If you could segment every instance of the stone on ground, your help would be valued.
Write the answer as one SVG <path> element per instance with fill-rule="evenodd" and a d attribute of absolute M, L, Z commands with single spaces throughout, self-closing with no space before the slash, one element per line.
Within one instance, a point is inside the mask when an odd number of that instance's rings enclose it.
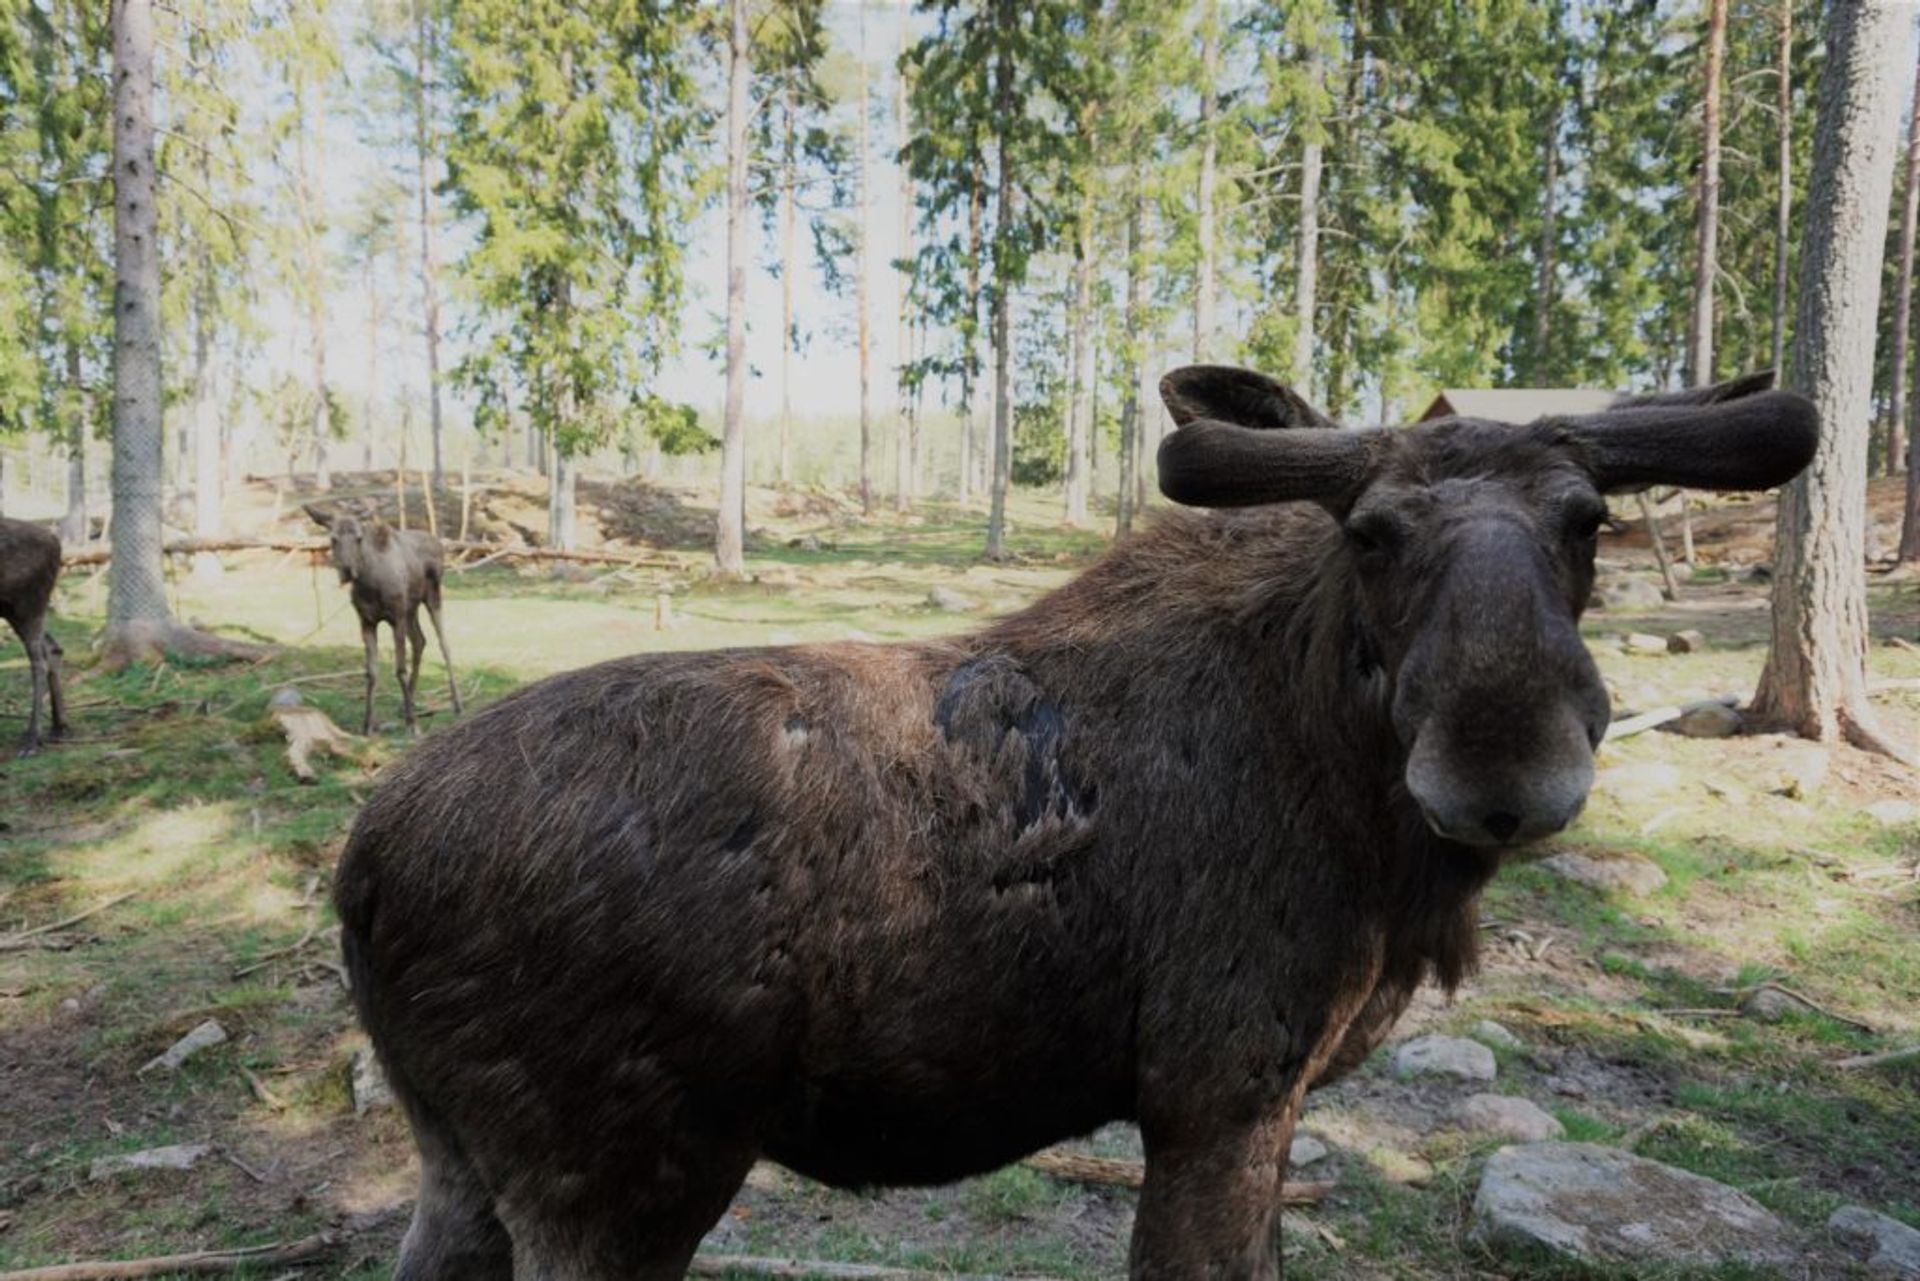
<path fill-rule="evenodd" d="M 1527 1099 L 1493 1094 L 1475 1094 L 1464 1101 L 1456 1111 L 1456 1117 L 1465 1128 L 1496 1135 L 1524 1143 L 1564 1138 L 1565 1130 L 1560 1121 Z"/>
<path fill-rule="evenodd" d="M 1655 863 L 1643 856 L 1629 851 L 1607 850 L 1603 851 L 1563 851 L 1541 860 L 1541 865 L 1564 878 L 1603 892 L 1623 891 L 1643 895 L 1653 892 L 1667 883 L 1666 873 Z"/>
<path fill-rule="evenodd" d="M 1883 826 L 1905 826 L 1920 821 L 1920 807 L 1909 801 L 1898 799 L 1888 799 L 1871 803 L 1863 807 L 1863 812 Z"/>
<path fill-rule="evenodd" d="M 1537 1143 L 1502 1148 L 1488 1160 L 1474 1204 L 1471 1239 L 1495 1248 L 1535 1248 L 1576 1260 L 1703 1266 L 1734 1264 L 1777 1266 L 1795 1263 L 1800 1255 L 1785 1225 L 1747 1195 L 1723 1184 L 1612 1148 L 1582 1143 Z"/>
<path fill-rule="evenodd" d="M 1920 1280 L 1920 1231 L 1900 1221 L 1858 1205 L 1848 1205 L 1837 1210 L 1828 1218 L 1827 1226 L 1834 1236 L 1864 1259 L 1870 1272 L 1882 1277 Z"/>
<path fill-rule="evenodd" d="M 1595 603 L 1605 609 L 1656 608 L 1664 604 L 1664 597 L 1659 586 L 1645 578 L 1624 575 L 1605 579 L 1596 586 L 1594 597 Z"/>
<path fill-rule="evenodd" d="M 1679 735 L 1696 738 L 1723 738 L 1737 734 L 1743 726 L 1743 718 L 1738 710 L 1721 704 L 1711 703 L 1691 708 L 1665 728 Z"/>
<path fill-rule="evenodd" d="M 976 602 L 971 598 L 944 586 L 936 586 L 928 592 L 927 602 L 932 608 L 945 612 L 968 612 L 976 608 Z"/>
<path fill-rule="evenodd" d="M 1660 636 L 1649 633 L 1631 633 L 1624 636 L 1623 647 L 1629 653 L 1647 655 L 1663 655 L 1669 652 L 1666 640 Z"/>
<path fill-rule="evenodd" d="M 89 1167 L 89 1180 L 98 1181 L 123 1174 L 157 1170 L 188 1170 L 214 1151 L 208 1143 L 170 1145 L 130 1153 L 105 1156 L 95 1159 Z"/>
<path fill-rule="evenodd" d="M 1524 1050 L 1525 1043 L 1509 1029 L 1497 1021 L 1483 1019 L 1476 1022 L 1469 1031 L 1469 1037 L 1493 1048 L 1516 1052 Z"/>
<path fill-rule="evenodd" d="M 1328 1148 L 1322 1141 L 1310 1135 L 1298 1134 L 1292 1139 L 1289 1155 L 1289 1164 L 1291 1168 L 1300 1168 L 1321 1160 L 1328 1154 Z"/>
<path fill-rule="evenodd" d="M 137 1071 L 140 1075 L 154 1070 L 175 1071 L 193 1056 L 206 1049 L 224 1042 L 229 1038 L 227 1032 L 217 1020 L 208 1019 L 193 1028 L 163 1053 L 150 1060 Z"/>
<path fill-rule="evenodd" d="M 1465 1081 L 1492 1081 L 1497 1076 L 1497 1065 L 1493 1053 L 1483 1044 L 1469 1039 L 1439 1035 L 1427 1035 L 1402 1043 L 1392 1054 L 1392 1068 L 1401 1079 L 1427 1076 L 1444 1077 Z"/>

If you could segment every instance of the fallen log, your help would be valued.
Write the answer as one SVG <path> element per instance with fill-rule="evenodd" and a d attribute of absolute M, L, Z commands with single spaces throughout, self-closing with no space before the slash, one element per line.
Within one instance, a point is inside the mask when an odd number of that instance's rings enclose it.
<path fill-rule="evenodd" d="M 1654 709 L 1612 722 L 1605 732 L 1603 741 L 1614 741 L 1648 731 L 1681 718 L 1694 711 L 1714 707 L 1738 707 L 1738 696 L 1724 695 L 1680 705 L 1671 705 Z"/>
<path fill-rule="evenodd" d="M 1848 1057 L 1832 1062 L 1831 1066 L 1844 1070 L 1856 1070 L 1920 1059 L 1920 1044 L 1881 1052 Z"/>
<path fill-rule="evenodd" d="M 0 1281 L 114 1281 L 171 1275 L 213 1275 L 249 1271 L 265 1266 L 309 1263 L 332 1253 L 352 1239 L 352 1232 L 332 1230 L 291 1241 L 241 1249 L 204 1251 L 126 1260 L 93 1260 L 0 1273 Z"/>
<path fill-rule="evenodd" d="M 1138 1189 L 1144 1184 L 1144 1163 L 1130 1160 L 1089 1156 L 1049 1147 L 1025 1159 L 1022 1163 L 1035 1170 L 1066 1181 Z M 1284 1205 L 1310 1205 L 1319 1203 L 1332 1191 L 1334 1184 L 1326 1182 L 1288 1182 L 1283 1185 L 1281 1200 Z"/>
<path fill-rule="evenodd" d="M 478 554 L 492 559 L 616 564 L 629 567 L 675 569 L 684 568 L 683 562 L 611 550 L 570 550 L 550 548 L 505 546 L 486 542 L 452 540 L 441 544 L 449 555 Z M 163 552 L 171 556 L 203 552 L 274 551 L 296 553 L 326 554 L 329 545 L 326 540 L 312 539 L 223 537 L 178 539 L 164 543 Z M 111 549 L 103 545 L 66 553 L 62 563 L 69 567 L 106 564 L 111 558 Z"/>

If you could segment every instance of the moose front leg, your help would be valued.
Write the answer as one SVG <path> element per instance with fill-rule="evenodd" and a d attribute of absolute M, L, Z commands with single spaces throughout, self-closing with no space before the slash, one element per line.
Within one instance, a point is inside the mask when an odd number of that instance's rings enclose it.
<path fill-rule="evenodd" d="M 1285 1102 L 1244 1124 L 1188 1116 L 1178 1124 L 1143 1124 L 1146 1153 L 1146 1176 L 1132 1238 L 1129 1274 L 1138 1281 L 1274 1281 L 1281 1275 L 1279 1230 L 1281 1195 L 1301 1091 L 1297 1086 L 1286 1091 Z"/>
<path fill-rule="evenodd" d="M 364 708 L 362 734 L 368 736 L 373 735 L 375 723 L 375 694 L 377 675 L 377 622 L 369 622 L 363 618 L 361 624 L 364 652 L 365 679 Z"/>

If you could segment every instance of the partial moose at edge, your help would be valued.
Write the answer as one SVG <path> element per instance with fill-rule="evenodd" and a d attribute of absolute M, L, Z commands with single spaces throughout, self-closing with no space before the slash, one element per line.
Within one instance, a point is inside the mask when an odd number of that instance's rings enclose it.
<path fill-rule="evenodd" d="M 0 616 L 10 625 L 28 654 L 30 677 L 30 705 L 27 725 L 17 749 L 20 756 L 36 753 L 42 744 L 41 721 L 43 705 L 51 705 L 51 738 L 60 739 L 68 733 L 62 677 L 62 649 L 44 624 L 61 567 L 61 545 L 57 535 L 35 524 L 0 517 Z"/>
<path fill-rule="evenodd" d="M 1276 1277 L 1279 1189 L 1304 1092 L 1353 1069 L 1382 1039 L 1423 980 L 1453 988 L 1475 965 L 1476 896 L 1512 849 L 1571 823 L 1583 806 L 1610 706 L 1578 631 L 1607 493 L 1655 483 L 1744 491 L 1785 483 L 1810 461 L 1818 428 L 1812 404 L 1755 379 L 1522 426 L 1452 418 L 1394 430 L 1334 428 L 1283 386 L 1248 371 L 1196 366 L 1162 383 L 1177 425 L 1160 452 L 1164 491 L 1201 511 L 1169 513 L 1040 602 L 969 636 L 900 645 L 850 643 L 632 657 L 538 682 L 418 749 L 384 782 L 355 823 L 335 891 L 356 1005 L 407 1113 L 422 1159 L 420 1194 L 396 1278 L 678 1278 L 758 1156 L 836 1186 L 939 1183 L 983 1172 L 1115 1119 L 1138 1120 L 1148 1160 L 1130 1251 L 1135 1277 Z"/>
<path fill-rule="evenodd" d="M 397 530 L 374 517 L 305 506 L 308 516 L 330 532 L 330 561 L 350 591 L 350 598 L 360 622 L 365 658 L 365 703 L 362 734 L 374 732 L 378 625 L 387 622 L 394 641 L 396 681 L 401 688 L 404 724 L 409 733 L 418 733 L 415 698 L 425 636 L 419 621 L 419 608 L 427 608 L 446 669 L 453 715 L 459 716 L 463 709 L 457 678 L 445 637 L 442 614 L 443 551 L 439 539 L 425 530 Z"/>

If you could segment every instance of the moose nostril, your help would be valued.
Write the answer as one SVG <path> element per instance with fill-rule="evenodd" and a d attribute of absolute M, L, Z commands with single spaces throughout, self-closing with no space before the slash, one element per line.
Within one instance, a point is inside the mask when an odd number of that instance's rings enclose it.
<path fill-rule="evenodd" d="M 1520 818 L 1512 813 L 1496 811 L 1489 814 L 1483 819 L 1483 827 L 1497 840 L 1504 841 L 1512 837 L 1520 826 Z"/>

